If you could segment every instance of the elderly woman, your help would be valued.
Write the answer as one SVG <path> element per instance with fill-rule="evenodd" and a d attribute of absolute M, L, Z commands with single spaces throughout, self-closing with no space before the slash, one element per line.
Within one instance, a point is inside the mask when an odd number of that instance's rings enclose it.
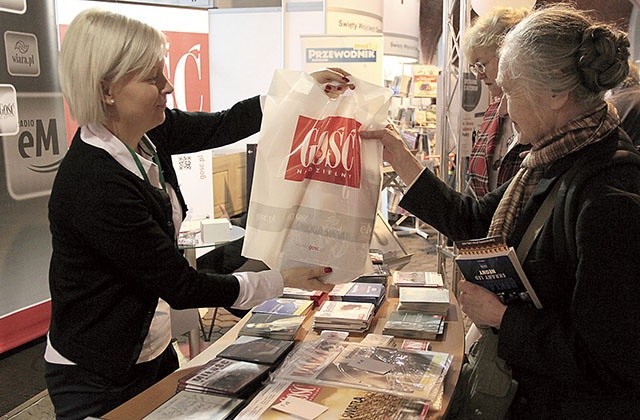
<path fill-rule="evenodd" d="M 194 113 L 166 108 L 166 98 L 174 90 L 164 71 L 166 40 L 163 33 L 139 21 L 106 11 L 90 10 L 81 13 L 71 22 L 62 44 L 60 59 L 61 86 L 72 115 L 80 127 L 58 171 L 49 201 L 49 216 L 53 247 L 49 277 L 52 311 L 45 358 L 47 386 L 59 420 L 102 415 L 158 381 L 178 367 L 178 360 L 171 344 L 170 306 L 177 309 L 219 306 L 246 309 L 281 294 L 284 286 L 325 290 L 333 288 L 317 279 L 330 271 L 330 267 L 319 267 L 209 275 L 193 270 L 176 246 L 176 239 L 186 208 L 171 161 L 171 154 L 192 152 L 230 144 L 259 131 L 262 115 L 259 96 L 239 102 L 226 112 Z M 332 98 L 351 87 L 344 72 L 336 69 L 313 73 L 314 79 L 320 83 L 334 82 L 324 90 Z"/>
<path fill-rule="evenodd" d="M 523 158 L 521 154 L 531 146 L 519 143 L 507 110 L 507 102 L 500 87 L 496 82 L 498 71 L 498 47 L 504 35 L 530 12 L 528 8 L 519 8 L 501 7 L 479 17 L 464 35 L 462 42 L 463 51 L 466 58 L 470 63 L 470 70 L 488 89 L 491 96 L 491 102 L 484 114 L 482 122 L 476 134 L 467 169 L 467 180 L 470 192 L 480 197 L 495 189 L 515 175 L 519 168 Z"/>
<path fill-rule="evenodd" d="M 555 184 L 560 184 L 553 209 L 522 265 L 541 302 L 542 309 L 516 305 L 504 306 L 495 295 L 467 281 L 459 282 L 461 307 L 476 324 L 489 326 L 497 335 L 497 352 L 510 366 L 519 385 L 511 409 L 512 419 L 591 419 L 640 418 L 640 359 L 637 355 L 640 342 L 640 189 L 640 157 L 621 130 L 615 109 L 603 100 L 604 92 L 621 82 L 628 72 L 629 43 L 626 35 L 606 25 L 593 22 L 586 14 L 562 4 L 535 11 L 509 32 L 502 45 L 497 80 L 508 100 L 508 110 L 521 141 L 533 145 L 518 174 L 508 183 L 478 200 L 453 191 L 415 160 L 393 128 L 360 133 L 363 138 L 378 139 L 384 144 L 386 157 L 409 187 L 400 205 L 454 240 L 500 235 L 517 248 L 528 225 Z"/>

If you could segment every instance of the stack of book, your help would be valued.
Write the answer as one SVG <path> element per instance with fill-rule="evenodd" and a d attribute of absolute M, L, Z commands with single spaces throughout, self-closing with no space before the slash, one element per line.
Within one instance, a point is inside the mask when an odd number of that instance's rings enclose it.
<path fill-rule="evenodd" d="M 237 360 L 227 359 L 216 357 L 207 363 L 201 368 L 184 376 L 179 379 L 178 384 L 177 391 L 188 391 L 212 394 L 218 394 L 242 398 L 246 398 L 258 389 L 261 385 L 263 380 L 267 377 L 269 370 L 269 366 Z"/>
<path fill-rule="evenodd" d="M 328 293 L 319 290 L 311 291 L 303 289 L 288 287 L 284 287 L 282 296 L 280 297 L 287 298 L 307 300 L 312 300 L 314 308 L 320 306 L 324 301 L 328 299 Z"/>
<path fill-rule="evenodd" d="M 257 306 L 252 309 L 252 313 L 264 313 L 288 315 L 305 315 L 309 313 L 313 306 L 313 301 L 305 299 L 283 298 L 273 298 L 275 299 L 270 299 Z"/>
<path fill-rule="evenodd" d="M 374 283 L 381 284 L 386 286 L 388 279 L 391 274 L 390 270 L 387 264 L 385 263 L 382 251 L 375 249 L 370 249 L 369 256 L 370 257 L 373 269 L 372 271 L 364 274 L 353 280 L 354 282 L 363 283 Z"/>
<path fill-rule="evenodd" d="M 361 333 L 367 331 L 373 318 L 375 311 L 375 307 L 372 303 L 360 302 L 346 302 L 329 300 L 323 303 L 314 316 L 314 320 L 313 327 L 317 329 L 328 329 Z"/>
<path fill-rule="evenodd" d="M 276 381 L 266 385 L 238 415 L 236 419 L 248 420 L 253 419 L 265 420 L 270 419 L 295 418 L 322 420 L 347 419 L 425 419 L 430 405 L 426 400 L 395 395 L 371 390 L 287 381 Z"/>
<path fill-rule="evenodd" d="M 411 338 L 426 340 L 434 340 L 439 338 L 443 334 L 445 325 L 444 316 L 424 313 L 420 312 L 413 312 L 398 310 L 391 312 L 384 326 L 383 330 L 383 334 L 389 334 L 396 337 Z"/>
<path fill-rule="evenodd" d="M 431 314 L 446 315 L 450 305 L 450 294 L 448 289 L 440 288 L 412 287 L 399 287 L 399 301 L 398 310 L 409 311 L 417 311 Z"/>
<path fill-rule="evenodd" d="M 241 335 L 235 341 L 220 352 L 217 357 L 268 365 L 273 369 L 281 362 L 286 355 L 294 347 L 294 341 L 290 340 L 282 340 L 260 337 L 247 336 Z"/>
<path fill-rule="evenodd" d="M 374 304 L 377 310 L 385 299 L 386 293 L 386 289 L 384 285 L 380 284 L 373 284 L 351 282 L 347 283 L 336 285 L 328 295 L 330 300 L 350 302 L 365 302 Z"/>
<path fill-rule="evenodd" d="M 444 287 L 443 280 L 441 274 L 434 272 L 398 271 L 394 271 L 392 277 L 392 284 L 398 287 L 433 287 L 440 288 Z"/>
<path fill-rule="evenodd" d="M 240 330 L 240 334 L 244 335 L 262 337 L 284 340 L 294 340 L 307 316 L 273 314 L 269 313 L 252 313 L 250 317 Z"/>

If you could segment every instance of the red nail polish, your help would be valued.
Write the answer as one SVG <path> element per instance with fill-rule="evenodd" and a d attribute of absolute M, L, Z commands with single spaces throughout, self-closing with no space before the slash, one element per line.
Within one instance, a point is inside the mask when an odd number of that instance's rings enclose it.
<path fill-rule="evenodd" d="M 330 267 L 325 267 L 324 269 L 324 273 L 330 273 L 332 272 L 332 268 Z"/>

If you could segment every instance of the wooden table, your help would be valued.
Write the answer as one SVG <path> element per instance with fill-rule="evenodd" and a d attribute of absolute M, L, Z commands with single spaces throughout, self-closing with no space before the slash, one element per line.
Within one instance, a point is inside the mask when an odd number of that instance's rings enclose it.
<path fill-rule="evenodd" d="M 178 379 L 212 359 L 221 351 L 235 341 L 241 328 L 247 321 L 250 315 L 248 314 L 223 336 L 197 356 L 189 361 L 187 365 L 140 394 L 103 416 L 102 419 L 117 420 L 126 420 L 141 419 L 175 394 Z M 454 388 L 459 376 L 464 354 L 464 327 L 462 315 L 453 292 L 450 297 L 453 303 L 449 308 L 443 340 L 432 340 L 432 350 L 452 354 L 453 360 L 445 379 L 442 409 L 438 411 L 430 411 L 429 419 L 442 419 L 446 415 Z M 389 298 L 383 303 L 371 325 L 369 332 L 381 334 L 387 317 L 397 306 L 397 298 Z M 313 317 L 311 313 L 307 318 L 296 339 L 298 341 L 315 339 L 320 335 L 312 329 Z M 351 336 L 346 340 L 358 342 L 365 336 Z M 402 338 L 396 338 L 397 345 L 401 343 Z"/>

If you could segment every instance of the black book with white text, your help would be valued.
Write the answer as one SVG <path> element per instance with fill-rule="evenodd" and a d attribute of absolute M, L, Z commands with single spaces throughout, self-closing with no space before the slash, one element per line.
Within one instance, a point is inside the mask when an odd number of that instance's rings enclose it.
<path fill-rule="evenodd" d="M 519 261 L 514 248 L 508 246 L 500 236 L 494 236 L 486 238 L 462 241 L 455 241 L 458 252 L 455 261 L 465 280 L 479 285 L 495 293 L 505 305 L 519 303 L 531 304 L 538 308 L 542 308 L 541 303 L 526 276 Z"/>

